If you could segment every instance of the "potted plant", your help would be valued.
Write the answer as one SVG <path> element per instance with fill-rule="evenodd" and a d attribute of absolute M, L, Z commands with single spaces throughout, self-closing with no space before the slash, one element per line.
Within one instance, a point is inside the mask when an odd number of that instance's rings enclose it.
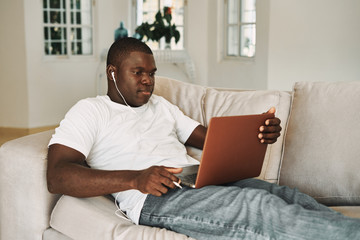
<path fill-rule="evenodd" d="M 176 43 L 180 40 L 180 32 L 176 28 L 176 24 L 171 24 L 172 18 L 171 8 L 167 7 L 163 7 L 163 15 L 160 10 L 159 10 L 155 16 L 155 20 L 151 25 L 147 22 L 142 23 L 141 25 L 136 28 L 135 32 L 139 34 L 141 41 L 146 35 L 147 41 L 151 40 L 154 41 L 159 42 L 161 38 L 165 37 L 166 47 L 164 48 L 170 48 L 170 43 L 172 38 L 174 38 Z"/>

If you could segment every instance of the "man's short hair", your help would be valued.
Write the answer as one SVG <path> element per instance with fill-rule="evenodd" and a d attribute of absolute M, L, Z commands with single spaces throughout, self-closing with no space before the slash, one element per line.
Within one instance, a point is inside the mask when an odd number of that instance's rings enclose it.
<path fill-rule="evenodd" d="M 135 38 L 128 37 L 126 38 L 122 38 L 114 42 L 111 46 L 108 52 L 107 59 L 107 65 L 111 64 L 112 65 L 116 66 L 126 57 L 132 52 L 141 52 L 153 55 L 153 54 L 150 48 L 143 42 L 142 41 Z"/>

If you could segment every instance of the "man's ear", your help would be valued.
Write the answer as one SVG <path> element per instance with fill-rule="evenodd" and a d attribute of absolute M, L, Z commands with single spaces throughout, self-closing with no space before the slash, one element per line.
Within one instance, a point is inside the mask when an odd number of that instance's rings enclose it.
<path fill-rule="evenodd" d="M 108 80 L 113 81 L 113 77 L 112 74 L 113 72 L 116 77 L 116 67 L 113 65 L 109 64 L 109 66 L 108 64 L 106 70 L 107 78 Z"/>

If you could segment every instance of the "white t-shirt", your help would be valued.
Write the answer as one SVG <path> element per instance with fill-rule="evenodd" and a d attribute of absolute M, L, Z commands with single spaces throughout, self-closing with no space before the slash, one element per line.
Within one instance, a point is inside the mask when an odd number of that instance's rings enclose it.
<path fill-rule="evenodd" d="M 94 169 L 113 170 L 141 170 L 156 165 L 160 166 L 177 167 L 199 164 L 199 162 L 188 155 L 184 144 L 199 123 L 184 115 L 178 108 L 161 97 L 153 95 L 147 104 L 136 108 L 132 108 L 111 101 L 108 96 L 101 96 L 81 100 L 71 108 L 50 140 L 49 146 L 56 143 L 64 145 L 79 151 L 84 155 L 89 166 Z M 122 210 L 127 212 L 132 221 L 138 224 L 140 213 L 147 195 L 137 190 L 120 191 L 117 199 Z"/>

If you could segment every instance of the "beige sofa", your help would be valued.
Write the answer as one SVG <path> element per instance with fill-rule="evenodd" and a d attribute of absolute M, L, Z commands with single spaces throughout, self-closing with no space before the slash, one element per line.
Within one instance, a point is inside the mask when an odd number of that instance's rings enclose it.
<path fill-rule="evenodd" d="M 161 95 L 180 107 L 186 114 L 206 125 L 212 116 L 252 114 L 265 112 L 272 106 L 276 107 L 278 116 L 282 121 L 283 130 L 278 142 L 268 147 L 266 157 L 260 177 L 264 180 L 297 188 L 311 195 L 321 202 L 326 204 L 347 215 L 360 218 L 360 174 L 358 174 L 360 166 L 360 82 L 320 83 L 297 83 L 292 92 L 278 91 L 245 91 L 208 88 L 159 77 L 157 77 L 155 94 Z M 89 239 L 189 239 L 185 236 L 166 230 L 135 225 L 116 216 L 114 203 L 105 196 L 82 199 L 48 193 L 45 179 L 47 144 L 53 132 L 48 131 L 7 142 L 0 148 L 0 236 L 0 240 L 17 239 Z M 199 159 L 201 152 L 195 149 L 188 149 L 190 154 Z"/>

